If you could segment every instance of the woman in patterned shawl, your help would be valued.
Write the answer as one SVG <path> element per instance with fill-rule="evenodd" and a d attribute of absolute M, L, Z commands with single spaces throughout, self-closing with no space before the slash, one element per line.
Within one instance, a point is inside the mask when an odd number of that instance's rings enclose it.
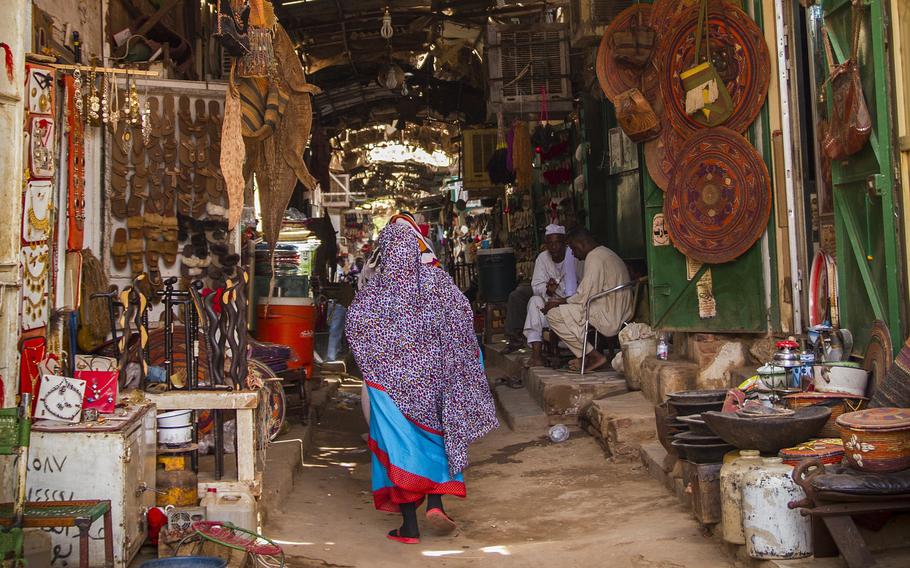
<path fill-rule="evenodd" d="M 420 248 L 410 227 L 391 222 L 380 233 L 381 259 L 376 273 L 356 296 L 348 312 L 346 333 L 368 389 L 370 410 L 369 443 L 372 453 L 372 487 L 376 509 L 403 514 L 403 526 L 390 532 L 388 538 L 405 543 L 419 543 L 416 509 L 427 497 L 427 518 L 434 531 L 448 533 L 456 527 L 443 510 L 441 495 L 466 496 L 462 471 L 467 465 L 467 446 L 498 426 L 493 399 L 485 375 L 473 327 L 473 313 L 467 299 L 443 270 L 421 262 Z"/>

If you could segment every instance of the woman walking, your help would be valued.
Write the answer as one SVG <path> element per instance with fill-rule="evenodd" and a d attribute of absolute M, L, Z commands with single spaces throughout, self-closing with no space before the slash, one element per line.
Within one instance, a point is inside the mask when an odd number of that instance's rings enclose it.
<path fill-rule="evenodd" d="M 436 532 L 444 534 L 454 531 L 455 523 L 445 514 L 442 495 L 467 496 L 462 471 L 467 465 L 467 446 L 498 426 L 493 399 L 487 382 L 473 328 L 473 316 L 470 304 L 443 270 L 421 262 L 421 250 L 411 228 L 393 222 L 384 228 L 379 236 L 380 257 L 378 270 L 355 298 L 349 310 L 346 329 L 351 347 L 366 382 L 369 398 L 369 443 L 372 453 L 372 486 L 375 506 L 378 510 L 402 513 L 403 525 L 387 534 L 390 539 L 411 544 L 420 542 L 416 508 L 427 499 L 427 521 Z"/>

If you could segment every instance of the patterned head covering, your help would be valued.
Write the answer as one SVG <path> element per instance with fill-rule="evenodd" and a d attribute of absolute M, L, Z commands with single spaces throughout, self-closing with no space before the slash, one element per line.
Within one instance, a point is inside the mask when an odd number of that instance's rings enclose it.
<path fill-rule="evenodd" d="M 421 262 L 429 266 L 442 267 L 441 263 L 437 258 L 433 249 L 430 240 L 425 237 L 414 217 L 409 212 L 401 212 L 391 217 L 389 225 L 396 224 L 410 229 L 417 240 L 419 249 Z M 361 286 L 365 284 L 369 279 L 373 277 L 381 262 L 382 247 L 380 242 L 366 263 L 361 273 L 360 280 Z"/>
<path fill-rule="evenodd" d="M 473 328 L 473 313 L 469 303 L 446 272 L 422 262 L 419 244 L 411 228 L 398 223 L 390 223 L 380 232 L 379 243 L 382 254 L 378 270 L 354 299 L 348 311 L 346 330 L 353 352 L 366 380 L 382 385 L 405 416 L 424 427 L 443 432 L 450 470 L 455 475 L 467 466 L 467 446 L 497 426 L 495 407 L 480 358 L 479 348 Z"/>

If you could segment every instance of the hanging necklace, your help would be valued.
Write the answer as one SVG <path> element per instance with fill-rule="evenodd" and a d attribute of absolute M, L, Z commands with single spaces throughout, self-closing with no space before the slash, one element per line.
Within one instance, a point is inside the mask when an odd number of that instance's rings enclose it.
<path fill-rule="evenodd" d="M 90 124 L 96 126 L 98 125 L 99 117 L 99 113 L 101 109 L 100 104 L 100 100 L 97 93 L 96 86 L 96 73 L 94 67 L 90 71 L 88 83 L 89 85 L 88 113 L 87 117 Z"/>
<path fill-rule="evenodd" d="M 135 77 L 130 84 L 128 99 L 129 113 L 131 117 L 131 123 L 134 125 L 139 125 L 141 121 L 141 115 L 142 115 L 137 87 Z"/>
<path fill-rule="evenodd" d="M 102 123 L 107 124 L 109 119 L 109 101 L 108 97 L 109 83 L 108 75 L 104 73 L 102 74 L 101 89 L 102 93 L 100 106 L 101 110 L 101 119 Z"/>
<path fill-rule="evenodd" d="M 150 105 L 148 95 L 147 85 L 144 94 L 145 98 L 144 109 L 141 114 L 141 130 L 144 144 L 148 146 L 150 142 L 151 132 L 151 121 L 150 117 L 151 113 Z M 137 103 L 138 105 L 138 98 Z"/>
<path fill-rule="evenodd" d="M 84 103 L 81 89 L 82 83 L 80 68 L 77 66 L 73 72 L 74 87 L 73 96 L 73 101 L 76 113 L 76 120 L 81 120 Z"/>
<path fill-rule="evenodd" d="M 112 76 L 109 81 L 110 94 L 109 97 L 110 104 L 108 112 L 109 117 L 108 120 L 110 126 L 113 132 L 116 132 L 119 121 L 121 117 L 121 112 L 119 100 L 119 89 L 116 82 L 116 76 Z"/>

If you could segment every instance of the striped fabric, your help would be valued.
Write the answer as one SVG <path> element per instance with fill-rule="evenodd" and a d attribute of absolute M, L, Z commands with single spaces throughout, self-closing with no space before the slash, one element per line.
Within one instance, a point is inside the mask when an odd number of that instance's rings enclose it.
<path fill-rule="evenodd" d="M 242 114 L 242 133 L 245 138 L 259 140 L 271 135 L 274 131 L 281 116 L 284 112 L 288 101 L 288 95 L 276 85 L 263 78 L 242 78 L 237 81 L 237 88 L 240 98 Z"/>

